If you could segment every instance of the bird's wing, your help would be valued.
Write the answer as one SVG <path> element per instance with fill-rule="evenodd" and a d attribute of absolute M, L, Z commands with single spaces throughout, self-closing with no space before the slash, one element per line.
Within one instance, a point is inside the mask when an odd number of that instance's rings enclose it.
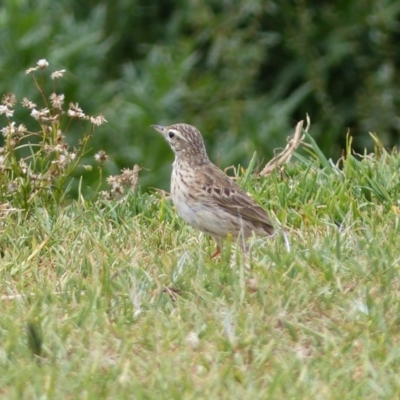
<path fill-rule="evenodd" d="M 263 228 L 268 233 L 273 234 L 273 226 L 266 211 L 258 204 L 238 185 L 222 171 L 214 165 L 210 163 L 209 165 L 203 167 L 202 173 L 203 177 L 200 196 L 206 201 L 217 205 L 227 212 L 239 216 L 245 220 L 250 221 Z"/>

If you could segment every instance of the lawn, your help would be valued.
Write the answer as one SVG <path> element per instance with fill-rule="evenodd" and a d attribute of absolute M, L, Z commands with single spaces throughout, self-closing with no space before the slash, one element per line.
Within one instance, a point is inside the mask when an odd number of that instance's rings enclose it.
<path fill-rule="evenodd" d="M 258 178 L 244 169 L 237 168 L 236 176 L 239 183 L 259 201 L 282 227 L 274 238 L 252 238 L 248 255 L 228 240 L 220 258 L 210 259 L 214 244 L 208 237 L 186 225 L 176 214 L 171 201 L 160 192 L 126 192 L 117 199 L 88 201 L 81 198 L 69 203 L 62 201 L 48 207 L 41 201 L 27 213 L 18 209 L 1 214 L 0 245 L 0 398 L 5 399 L 356 399 L 398 398 L 400 394 L 400 307 L 399 282 L 400 260 L 399 244 L 400 222 L 400 155 L 395 151 L 386 151 L 374 136 L 376 146 L 374 154 L 356 155 L 352 153 L 350 139 L 345 156 L 338 163 L 325 159 L 313 142 L 309 150 L 295 153 L 290 163 L 266 177 Z M 285 245 L 282 229 L 290 240 L 290 250 Z"/>

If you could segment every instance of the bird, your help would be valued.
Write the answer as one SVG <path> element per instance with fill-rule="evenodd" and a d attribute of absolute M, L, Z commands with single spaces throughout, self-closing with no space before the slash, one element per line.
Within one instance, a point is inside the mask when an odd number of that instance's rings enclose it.
<path fill-rule="evenodd" d="M 246 239 L 253 234 L 266 236 L 274 234 L 274 228 L 270 218 L 266 211 L 232 179 L 209 160 L 201 132 L 194 126 L 184 123 L 178 123 L 169 126 L 151 125 L 152 128 L 161 133 L 168 143 L 175 155 L 171 177 L 171 197 L 179 216 L 187 223 L 193 227 L 213 237 L 216 243 L 216 251 L 210 256 L 213 258 L 220 254 L 223 241 L 230 235 L 236 239 Z"/>

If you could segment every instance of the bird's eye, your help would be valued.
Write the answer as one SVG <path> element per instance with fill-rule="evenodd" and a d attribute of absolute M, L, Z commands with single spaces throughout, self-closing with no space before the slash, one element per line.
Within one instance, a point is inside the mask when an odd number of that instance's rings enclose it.
<path fill-rule="evenodd" d="M 171 139 L 173 139 L 175 137 L 175 133 L 174 135 L 173 131 L 169 131 L 168 133 L 168 137 Z"/>

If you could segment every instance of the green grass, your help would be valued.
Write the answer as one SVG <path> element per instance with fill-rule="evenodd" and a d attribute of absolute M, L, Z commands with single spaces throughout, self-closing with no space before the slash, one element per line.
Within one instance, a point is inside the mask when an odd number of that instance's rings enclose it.
<path fill-rule="evenodd" d="M 287 253 L 281 234 L 274 238 L 251 240 L 251 260 L 232 244 L 226 246 L 221 259 L 209 260 L 214 244 L 209 238 L 187 226 L 177 217 L 171 203 L 157 194 L 130 194 L 118 201 L 75 202 L 67 206 L 37 207 L 28 215 L 16 212 L 2 218 L 0 273 L 0 397 L 6 399 L 354 399 L 398 398 L 400 394 L 400 299 L 399 282 L 400 260 L 399 244 L 400 224 L 400 155 L 377 149 L 375 157 L 358 158 L 348 155 L 338 168 L 317 152 L 297 157 L 283 170 L 259 181 L 242 173 L 238 181 L 283 224 L 291 242 L 291 250 Z"/>

